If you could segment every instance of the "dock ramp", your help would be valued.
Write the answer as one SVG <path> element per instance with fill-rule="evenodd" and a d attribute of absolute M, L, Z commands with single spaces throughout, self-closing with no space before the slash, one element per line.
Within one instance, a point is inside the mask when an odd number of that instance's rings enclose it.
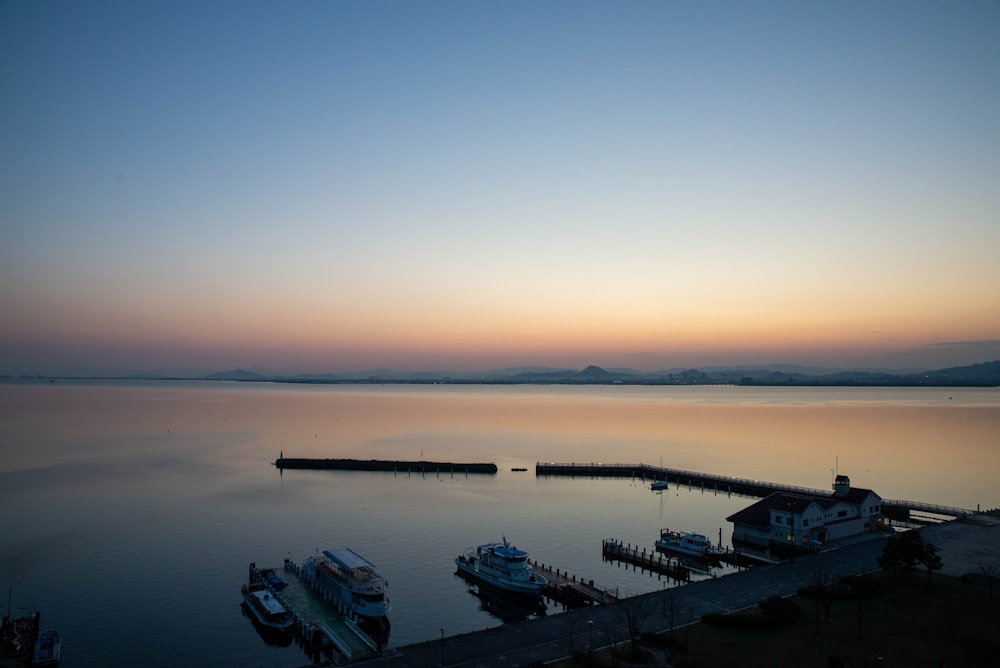
<path fill-rule="evenodd" d="M 378 654 L 377 644 L 359 628 L 356 623 L 344 618 L 330 618 L 319 622 L 318 626 L 323 633 L 331 642 L 340 654 L 344 656 L 348 663 L 374 657 Z"/>

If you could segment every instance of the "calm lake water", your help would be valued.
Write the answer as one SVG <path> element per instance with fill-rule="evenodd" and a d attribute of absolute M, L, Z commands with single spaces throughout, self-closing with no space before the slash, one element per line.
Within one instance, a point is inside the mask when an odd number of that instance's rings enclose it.
<path fill-rule="evenodd" d="M 885 497 L 976 509 L 1000 506 L 1000 389 L 459 386 L 312 386 L 194 382 L 80 382 L 0 384 L 0 586 L 7 589 L 15 616 L 41 609 L 43 625 L 60 629 L 66 646 L 62 666 L 127 665 L 296 666 L 308 662 L 300 648 L 265 645 L 241 610 L 239 588 L 250 564 L 279 565 L 289 557 L 299 562 L 323 549 L 349 546 L 373 562 L 389 581 L 393 607 L 391 645 L 400 645 L 501 624 L 455 573 L 453 558 L 467 547 L 505 536 L 537 560 L 628 593 L 661 589 L 663 581 L 601 560 L 601 539 L 612 537 L 650 548 L 661 528 L 696 530 L 728 544 L 731 528 L 724 518 L 754 500 L 683 488 L 653 493 L 643 481 L 535 478 L 535 461 L 644 463 L 829 489 L 834 468 Z M 282 450 L 287 457 L 340 457 L 495 462 L 501 470 L 494 476 L 302 471 L 278 472 L 272 464 Z"/>

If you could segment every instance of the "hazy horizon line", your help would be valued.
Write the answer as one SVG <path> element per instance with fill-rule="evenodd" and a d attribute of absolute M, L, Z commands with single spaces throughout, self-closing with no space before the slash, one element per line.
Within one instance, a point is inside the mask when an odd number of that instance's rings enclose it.
<path fill-rule="evenodd" d="M 683 373 L 687 371 L 763 371 L 797 373 L 811 375 L 845 373 L 878 373 L 908 375 L 1000 362 L 995 359 L 966 364 L 896 368 L 864 365 L 830 365 L 784 362 L 683 365 L 647 371 L 626 366 L 589 364 L 578 367 L 562 365 L 555 366 L 532 364 L 497 367 L 486 367 L 461 371 L 444 369 L 418 368 L 407 369 L 382 366 L 350 371 L 284 371 L 256 365 L 237 366 L 232 368 L 194 369 L 189 368 L 110 371 L 82 370 L 55 372 L 0 372 L 1 378 L 79 379 L 175 379 L 198 380 L 215 375 L 249 373 L 265 378 L 282 378 L 335 377 L 358 378 L 390 374 L 405 376 L 430 376 L 442 378 L 470 378 L 531 373 L 583 372 L 592 366 L 607 372 L 649 376 Z"/>

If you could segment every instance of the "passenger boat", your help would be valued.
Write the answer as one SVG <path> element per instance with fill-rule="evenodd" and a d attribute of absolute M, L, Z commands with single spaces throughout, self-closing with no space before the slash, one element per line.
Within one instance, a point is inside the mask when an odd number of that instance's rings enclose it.
<path fill-rule="evenodd" d="M 366 632 L 378 642 L 383 638 L 387 641 L 390 624 L 387 616 L 391 609 L 387 582 L 375 570 L 374 565 L 349 548 L 341 548 L 323 551 L 322 556 L 311 557 L 304 562 L 302 570 L 305 579 L 318 591 L 328 596 L 344 609 L 359 616 Z"/>
<path fill-rule="evenodd" d="M 242 585 L 242 593 L 245 604 L 256 621 L 262 626 L 275 631 L 285 631 L 291 629 L 294 622 L 294 616 L 274 594 L 268 586 L 261 581 Z"/>
<path fill-rule="evenodd" d="M 706 536 L 692 532 L 679 532 L 662 529 L 660 538 L 655 541 L 656 548 L 659 550 L 687 556 L 709 559 L 714 559 L 725 553 L 720 547 L 713 546 Z"/>
<path fill-rule="evenodd" d="M 59 663 L 61 659 L 62 647 L 60 634 L 54 629 L 46 629 L 40 633 L 36 641 L 32 656 L 31 665 L 36 666 L 53 666 Z"/>
<path fill-rule="evenodd" d="M 531 571 L 528 566 L 528 553 L 510 545 L 504 536 L 501 543 L 490 543 L 467 549 L 465 553 L 456 558 L 456 564 L 460 572 L 481 584 L 499 589 L 503 591 L 537 597 L 541 597 L 542 591 L 548 584 L 548 579 Z"/>

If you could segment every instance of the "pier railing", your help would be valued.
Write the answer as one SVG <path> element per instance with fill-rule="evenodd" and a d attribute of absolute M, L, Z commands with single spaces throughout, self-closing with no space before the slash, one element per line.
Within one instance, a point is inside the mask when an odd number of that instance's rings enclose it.
<path fill-rule="evenodd" d="M 672 483 L 754 497 L 765 497 L 777 491 L 808 496 L 829 496 L 831 491 L 778 483 L 705 473 L 646 464 L 612 463 L 571 463 L 536 462 L 536 476 L 550 475 L 590 477 L 626 477 L 664 481 Z M 882 505 L 888 515 L 908 515 L 910 511 L 923 512 L 950 517 L 957 517 L 976 514 L 975 510 L 912 501 L 882 499 Z"/>

